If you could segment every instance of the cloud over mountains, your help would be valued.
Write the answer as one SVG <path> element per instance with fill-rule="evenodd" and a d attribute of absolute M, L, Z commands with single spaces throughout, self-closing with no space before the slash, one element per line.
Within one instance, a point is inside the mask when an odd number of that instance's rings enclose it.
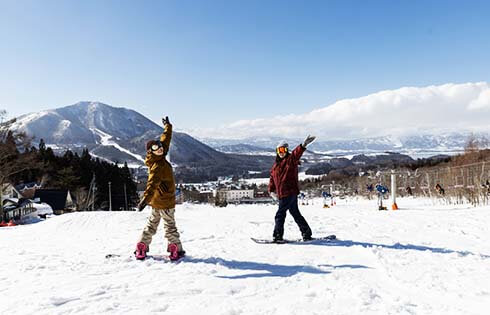
<path fill-rule="evenodd" d="M 407 135 L 425 133 L 437 133 L 451 131 L 489 131 L 490 97 L 490 85 L 485 81 L 476 83 L 450 84 L 422 87 L 404 87 L 399 89 L 382 91 L 358 98 L 340 100 L 332 104 L 301 115 L 289 115 L 249 120 L 241 120 L 228 125 L 198 131 L 201 137 L 220 138 L 277 137 L 302 137 L 309 133 L 331 139 L 351 139 L 389 135 Z"/>

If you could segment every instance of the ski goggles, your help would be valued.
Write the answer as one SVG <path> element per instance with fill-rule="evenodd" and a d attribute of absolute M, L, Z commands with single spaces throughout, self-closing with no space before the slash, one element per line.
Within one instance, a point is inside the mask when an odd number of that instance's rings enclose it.
<path fill-rule="evenodd" d="M 278 147 L 276 150 L 278 155 L 279 154 L 284 154 L 288 152 L 288 148 L 283 146 L 282 147 Z"/>
<path fill-rule="evenodd" d="M 150 149 L 152 150 L 150 151 L 156 151 L 162 147 L 162 146 L 161 142 L 159 142 L 154 144 L 153 144 Z"/>

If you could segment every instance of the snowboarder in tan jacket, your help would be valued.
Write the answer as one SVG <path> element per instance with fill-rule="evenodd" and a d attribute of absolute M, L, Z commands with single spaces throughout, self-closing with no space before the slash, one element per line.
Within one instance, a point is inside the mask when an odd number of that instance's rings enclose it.
<path fill-rule="evenodd" d="M 145 163 L 148 168 L 149 176 L 144 194 L 138 205 L 138 210 L 141 211 L 149 204 L 152 208 L 151 214 L 138 242 L 136 248 L 135 255 L 137 259 L 145 259 L 153 236 L 156 232 L 161 219 L 163 218 L 165 231 L 165 236 L 168 241 L 167 250 L 170 254 L 169 259 L 176 260 L 184 256 L 185 252 L 182 247 L 175 221 L 175 182 L 171 164 L 165 159 L 169 151 L 172 133 L 172 127 L 167 116 L 163 120 L 164 131 L 159 140 L 151 140 L 146 143 L 146 154 Z"/>

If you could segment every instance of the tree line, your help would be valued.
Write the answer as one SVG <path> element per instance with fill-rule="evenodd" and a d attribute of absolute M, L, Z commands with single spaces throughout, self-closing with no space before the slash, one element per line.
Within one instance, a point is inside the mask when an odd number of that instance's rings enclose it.
<path fill-rule="evenodd" d="M 94 209 L 109 209 L 109 182 L 111 187 L 111 199 L 112 209 L 116 210 L 129 208 L 135 205 L 138 199 L 136 184 L 126 163 L 122 166 L 92 157 L 87 149 L 83 149 L 80 155 L 69 150 L 65 151 L 63 155 L 56 155 L 51 148 L 47 146 L 41 138 L 38 147 L 31 145 L 31 139 L 22 133 L 16 134 L 9 130 L 3 129 L 0 133 L 0 188 L 6 183 L 18 184 L 34 182 L 41 183 L 43 189 L 69 189 L 76 202 L 77 210 L 90 210 L 86 207 L 89 196 L 95 195 Z M 94 194 L 90 195 L 89 188 L 94 177 L 95 185 Z"/>

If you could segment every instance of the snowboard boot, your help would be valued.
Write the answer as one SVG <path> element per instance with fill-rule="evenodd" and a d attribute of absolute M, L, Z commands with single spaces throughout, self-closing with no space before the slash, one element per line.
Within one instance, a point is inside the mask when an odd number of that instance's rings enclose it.
<path fill-rule="evenodd" d="M 143 260 L 146 258 L 146 254 L 148 250 L 148 248 L 146 244 L 142 242 L 139 242 L 136 247 L 136 249 L 134 253 L 135 254 L 135 258 L 139 260 Z"/>
<path fill-rule="evenodd" d="M 304 235 L 303 237 L 303 241 L 309 241 L 313 240 L 312 236 L 310 235 Z"/>
<path fill-rule="evenodd" d="M 274 235 L 273 238 L 273 242 L 276 243 L 283 243 L 285 242 L 282 236 L 278 235 Z"/>
<path fill-rule="evenodd" d="M 173 261 L 175 261 L 185 256 L 185 251 L 181 250 L 180 252 L 178 249 L 178 245 L 174 243 L 168 245 L 167 250 L 169 253 L 169 259 Z"/>
<path fill-rule="evenodd" d="M 311 233 L 311 232 L 309 233 L 303 233 L 302 235 L 303 241 L 309 241 L 313 240 Z"/>

